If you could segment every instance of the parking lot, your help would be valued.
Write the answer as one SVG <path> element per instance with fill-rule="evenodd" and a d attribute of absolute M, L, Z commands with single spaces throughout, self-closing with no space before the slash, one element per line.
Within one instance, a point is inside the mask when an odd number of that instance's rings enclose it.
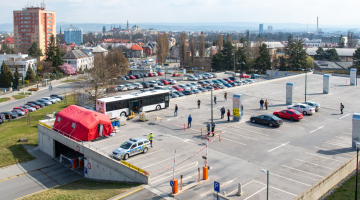
<path fill-rule="evenodd" d="M 358 89 L 352 86 L 346 86 L 350 79 L 341 77 L 331 77 L 330 94 L 323 94 L 323 76 L 312 74 L 308 76 L 307 92 L 307 99 L 321 104 L 320 111 L 311 116 L 306 116 L 299 122 L 284 120 L 284 124 L 278 128 L 274 128 L 249 122 L 250 116 L 269 113 L 286 108 L 285 101 L 285 86 L 287 82 L 295 82 L 294 95 L 295 102 L 304 101 L 305 84 L 303 75 L 268 81 L 216 91 L 213 93 L 219 98 L 213 109 L 215 126 L 215 132 L 221 133 L 221 141 L 217 138 L 210 137 L 210 140 L 216 139 L 209 145 L 208 152 L 209 178 L 210 180 L 179 195 L 177 199 L 209 199 L 213 191 L 213 180 L 221 183 L 221 192 L 225 191 L 227 195 L 236 199 L 266 199 L 266 175 L 260 169 L 270 170 L 270 199 L 291 199 L 298 195 L 346 161 L 355 153 L 351 146 L 351 120 L 352 114 L 357 108 L 356 104 Z M 172 193 L 169 183 L 173 175 L 174 154 L 176 149 L 176 162 L 184 161 L 176 166 L 175 177 L 179 179 L 182 174 L 184 186 L 198 180 L 198 169 L 204 166 L 205 149 L 193 155 L 205 146 L 206 140 L 205 132 L 200 136 L 200 130 L 194 128 L 204 128 L 210 120 L 210 92 L 180 98 L 172 99 L 170 108 L 149 113 L 150 122 L 129 121 L 126 126 L 121 126 L 119 132 L 113 137 L 107 138 L 91 143 L 95 146 L 109 153 L 129 138 L 142 137 L 146 138 L 151 131 L 154 135 L 153 148 L 146 154 L 141 154 L 128 158 L 128 162 L 149 172 L 152 186 L 166 193 Z M 232 98 L 233 93 L 241 93 L 245 95 L 243 102 L 244 110 L 244 116 L 240 122 L 228 121 L 220 118 L 220 108 L 224 106 L 232 111 Z M 259 110 L 259 102 L 261 98 L 268 100 L 270 104 L 268 110 Z M 193 119 L 192 128 L 184 128 L 183 124 L 187 123 L 187 118 L 190 113 Z M 243 187 L 243 196 L 239 197 L 235 196 L 239 182 Z M 176 103 L 179 107 L 178 116 L 174 117 L 173 111 Z M 340 115 L 340 103 L 345 104 L 344 114 Z M 223 94 L 226 90 L 228 94 L 228 100 L 224 101 Z M 201 99 L 201 109 L 197 108 L 197 99 Z M 162 122 L 154 122 L 154 117 L 162 118 Z"/>

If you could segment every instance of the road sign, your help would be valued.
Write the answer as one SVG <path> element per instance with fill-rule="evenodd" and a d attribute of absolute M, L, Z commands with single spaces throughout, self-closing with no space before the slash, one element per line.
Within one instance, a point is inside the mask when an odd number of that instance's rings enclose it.
<path fill-rule="evenodd" d="M 174 181 L 170 181 L 170 186 L 173 187 L 174 185 Z"/>
<path fill-rule="evenodd" d="M 87 174 L 87 168 L 85 166 L 85 174 Z"/>
<path fill-rule="evenodd" d="M 285 73 L 285 76 L 287 76 L 287 73 Z"/>
<path fill-rule="evenodd" d="M 84 86 L 86 89 L 86 84 Z"/>
<path fill-rule="evenodd" d="M 215 181 L 214 182 L 214 189 L 216 192 L 220 192 L 220 183 Z"/>
<path fill-rule="evenodd" d="M 277 76 L 277 71 L 276 74 Z"/>

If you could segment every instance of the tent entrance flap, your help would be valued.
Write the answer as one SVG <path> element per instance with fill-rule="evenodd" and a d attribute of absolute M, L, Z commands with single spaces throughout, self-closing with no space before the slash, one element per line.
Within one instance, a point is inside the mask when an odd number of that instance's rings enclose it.
<path fill-rule="evenodd" d="M 98 129 L 99 137 L 103 137 L 103 125 L 102 124 L 98 124 Z"/>

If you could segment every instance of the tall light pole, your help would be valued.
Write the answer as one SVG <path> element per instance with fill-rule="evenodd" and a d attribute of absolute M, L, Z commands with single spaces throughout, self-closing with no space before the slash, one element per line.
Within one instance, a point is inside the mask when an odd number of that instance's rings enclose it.
<path fill-rule="evenodd" d="M 242 61 L 240 64 L 240 73 L 239 78 L 240 76 L 240 83 L 241 81 L 241 65 L 245 65 L 244 61 L 243 63 Z"/>
<path fill-rule="evenodd" d="M 210 83 L 211 89 L 211 127 L 213 123 L 213 83 L 212 82 Z"/>
<path fill-rule="evenodd" d="M 306 73 L 305 78 L 305 101 L 306 103 L 307 89 L 307 68 L 305 72 Z"/>
<path fill-rule="evenodd" d="M 265 173 L 266 175 L 267 173 L 267 200 L 269 199 L 269 171 L 264 169 L 261 169 L 261 171 Z"/>

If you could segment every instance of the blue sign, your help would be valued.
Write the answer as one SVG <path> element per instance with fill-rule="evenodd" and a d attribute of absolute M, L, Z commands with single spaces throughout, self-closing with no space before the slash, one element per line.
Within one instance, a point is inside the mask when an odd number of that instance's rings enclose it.
<path fill-rule="evenodd" d="M 215 181 L 214 182 L 214 189 L 216 192 L 220 192 L 220 183 Z"/>
<path fill-rule="evenodd" d="M 86 84 L 84 86 L 86 89 Z"/>
<path fill-rule="evenodd" d="M 211 71 L 212 73 L 212 68 Z"/>
<path fill-rule="evenodd" d="M 85 174 L 87 174 L 87 167 L 85 167 Z"/>
<path fill-rule="evenodd" d="M 166 72 L 168 72 L 168 69 L 166 69 Z"/>
<path fill-rule="evenodd" d="M 276 74 L 277 76 L 277 71 Z"/>
<path fill-rule="evenodd" d="M 285 73 L 285 76 L 287 76 L 287 73 Z"/>
<path fill-rule="evenodd" d="M 173 187 L 174 187 L 174 181 L 170 181 L 170 186 Z"/>

